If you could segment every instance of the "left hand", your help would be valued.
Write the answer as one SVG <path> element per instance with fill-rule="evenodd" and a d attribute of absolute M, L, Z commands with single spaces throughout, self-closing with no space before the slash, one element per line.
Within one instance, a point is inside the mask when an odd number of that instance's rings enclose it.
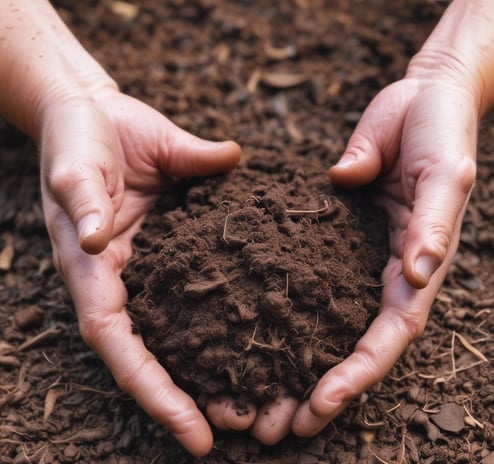
<path fill-rule="evenodd" d="M 252 416 L 252 433 L 263 443 L 274 444 L 291 431 L 300 436 L 312 436 L 319 432 L 345 408 L 352 399 L 383 379 L 410 343 L 423 333 L 430 308 L 456 251 L 463 217 L 475 177 L 475 157 L 479 114 L 478 101 L 464 84 L 448 83 L 441 78 L 425 80 L 409 78 L 390 85 L 374 99 L 364 113 L 339 163 L 329 170 L 334 183 L 348 187 L 356 187 L 375 181 L 376 204 L 385 208 L 389 214 L 391 255 L 382 276 L 383 288 L 380 312 L 348 358 L 330 370 L 320 379 L 309 400 L 301 402 L 286 392 L 261 408 L 256 417 Z M 215 414 L 221 418 L 221 407 L 216 405 Z"/>
<path fill-rule="evenodd" d="M 389 216 L 391 256 L 382 275 L 383 290 L 380 312 L 348 358 L 325 374 L 318 383 L 309 400 L 301 405 L 293 419 L 292 429 L 297 435 L 310 436 L 318 432 L 340 413 L 352 399 L 383 379 L 411 342 L 423 333 L 433 301 L 443 282 L 458 245 L 462 222 L 476 174 L 475 160 L 479 114 L 478 100 L 466 85 L 447 82 L 443 79 L 422 80 L 409 78 L 393 84 L 382 91 L 371 103 L 363 115 L 340 162 L 329 171 L 334 183 L 354 187 L 376 180 L 376 204 L 385 208 Z"/>

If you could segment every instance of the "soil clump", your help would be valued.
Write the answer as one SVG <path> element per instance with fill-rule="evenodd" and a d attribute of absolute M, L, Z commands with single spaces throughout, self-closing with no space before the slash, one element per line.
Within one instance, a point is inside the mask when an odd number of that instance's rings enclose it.
<path fill-rule="evenodd" d="M 189 189 L 185 196 L 184 207 L 168 211 L 159 209 L 149 216 L 143 229 L 136 238 L 136 252 L 124 274 L 130 296 L 129 310 L 150 351 L 156 355 L 177 383 L 202 403 L 206 396 L 221 393 L 259 404 L 276 395 L 281 384 L 299 397 L 306 395 L 323 373 L 347 357 L 377 312 L 380 299 L 380 274 L 389 254 L 387 248 L 387 223 L 385 214 L 365 202 L 362 193 L 338 196 L 330 184 L 321 161 L 299 157 L 289 152 L 263 151 L 249 156 L 242 166 L 225 176 L 206 180 Z"/>
<path fill-rule="evenodd" d="M 263 317 L 254 335 L 257 302 L 277 309 L 288 298 L 302 315 L 308 315 L 306 298 L 328 292 L 345 309 L 342 295 L 347 292 L 366 304 L 353 335 L 373 317 L 380 288 L 366 283 L 356 290 L 345 280 L 340 293 L 317 275 L 336 271 L 343 258 L 332 258 L 294 273 L 292 257 L 305 250 L 304 263 L 333 250 L 321 236 L 345 240 L 345 264 L 351 268 L 366 259 L 352 254 L 351 238 L 356 230 L 360 249 L 368 258 L 381 249 L 382 229 L 370 230 L 376 208 L 354 203 L 359 197 L 368 200 L 367 191 L 348 197 L 346 192 L 335 191 L 326 178 L 326 169 L 339 157 L 363 110 L 379 90 L 403 76 L 411 56 L 420 48 L 448 3 L 425 0 L 389 1 L 326 0 L 252 1 L 242 0 L 141 0 L 121 2 L 110 0 L 56 0 L 52 2 L 79 39 L 116 80 L 123 91 L 152 105 L 180 126 L 205 139 L 234 139 L 244 148 L 244 163 L 230 175 L 181 183 L 149 215 L 144 233 L 136 241 L 136 255 L 151 248 L 158 233 L 162 234 L 152 261 L 166 248 L 163 241 L 189 236 L 185 223 L 206 248 L 194 259 L 188 246 L 183 260 L 197 259 L 198 267 L 168 297 L 220 300 L 219 308 L 229 297 L 238 312 L 231 311 L 227 326 L 250 326 L 238 348 L 245 351 L 249 341 L 279 346 L 278 351 L 266 352 L 253 344 L 248 352 L 264 359 L 278 355 L 284 370 L 294 368 L 290 360 L 299 362 L 292 389 L 306 392 L 313 381 L 315 358 L 289 354 L 284 339 L 271 329 L 283 323 Z M 479 138 L 477 182 L 464 220 L 458 252 L 432 309 L 423 336 L 409 347 L 384 380 L 353 401 L 323 432 L 311 439 L 288 438 L 269 448 L 241 433 L 216 433 L 213 452 L 202 459 L 194 459 L 120 390 L 99 358 L 82 342 L 71 301 L 54 265 L 42 215 L 36 147 L 11 127 L 0 120 L 0 453 L 2 464 L 60 463 L 133 464 L 376 464 L 380 463 L 441 464 L 491 464 L 494 459 L 494 290 L 494 121 L 491 116 L 482 124 Z M 245 270 L 243 252 L 257 265 L 252 245 L 270 243 L 269 255 L 276 256 L 266 287 L 256 285 L 263 279 Z M 233 372 L 214 372 L 216 382 L 231 389 L 236 374 L 239 387 L 245 378 Z M 374 281 L 382 264 L 380 256 L 357 274 Z M 272 235 L 254 241 L 253 220 L 271 227 Z M 234 298 L 236 281 L 252 306 L 241 308 Z M 209 273 L 201 258 L 204 254 L 224 257 Z M 340 358 L 349 347 L 339 342 L 336 350 L 324 345 L 324 352 Z M 310 292 L 298 290 L 308 277 L 323 284 Z M 128 281 L 134 300 L 143 287 L 136 279 Z M 322 211 L 308 216 L 287 215 L 287 210 Z M 351 219 L 351 227 L 336 222 L 340 215 Z M 232 268 L 240 269 L 237 282 L 229 272 Z M 312 362 L 304 379 L 297 373 Z M 334 320 L 335 315 L 319 314 L 320 319 Z M 196 389 L 195 383 L 185 378 L 187 388 Z M 328 309 L 330 299 L 314 313 Z M 311 250 L 312 237 L 321 244 Z M 310 327 L 322 330 L 311 318 Z M 166 250 L 175 260 L 177 250 Z M 198 233 L 208 223 L 207 233 Z"/>

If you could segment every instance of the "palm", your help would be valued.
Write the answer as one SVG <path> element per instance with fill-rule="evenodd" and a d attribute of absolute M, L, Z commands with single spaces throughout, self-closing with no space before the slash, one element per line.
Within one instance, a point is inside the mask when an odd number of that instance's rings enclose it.
<path fill-rule="evenodd" d="M 155 420 L 167 427 L 192 454 L 202 455 L 211 449 L 212 439 L 208 425 L 190 397 L 175 386 L 167 374 L 145 347 L 141 338 L 132 334 L 130 319 L 125 309 L 127 295 L 120 273 L 131 253 L 131 240 L 146 212 L 160 191 L 169 187 L 167 178 L 210 174 L 232 168 L 239 160 L 240 148 L 232 142 L 213 143 L 199 139 L 181 130 L 157 112 L 140 102 L 116 92 L 112 93 L 99 102 L 79 100 L 65 103 L 48 117 L 43 126 L 41 149 L 42 189 L 44 212 L 52 243 L 55 262 L 70 291 L 77 311 L 81 334 L 85 340 L 103 359 L 122 388 L 134 397 Z"/>
<path fill-rule="evenodd" d="M 389 215 L 391 256 L 382 276 L 383 288 L 380 312 L 350 357 L 323 376 L 308 402 L 303 403 L 295 415 L 292 426 L 293 430 L 300 435 L 312 435 L 323 427 L 342 410 L 351 399 L 382 379 L 412 340 L 419 336 L 423 331 L 432 302 L 445 276 L 456 249 L 462 220 L 475 175 L 475 152 L 477 116 L 469 93 L 458 87 L 448 86 L 443 82 L 429 82 L 425 85 L 411 79 L 405 79 L 389 86 L 371 102 L 354 133 L 343 158 L 354 162 L 338 164 L 329 171 L 333 181 L 343 186 L 359 186 L 374 181 L 376 189 L 376 203 L 386 209 Z"/>

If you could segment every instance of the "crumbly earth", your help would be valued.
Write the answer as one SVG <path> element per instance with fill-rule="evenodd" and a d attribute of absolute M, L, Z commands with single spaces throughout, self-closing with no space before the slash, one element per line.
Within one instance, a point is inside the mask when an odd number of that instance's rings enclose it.
<path fill-rule="evenodd" d="M 161 284 L 179 283 L 166 297 L 179 302 L 191 299 L 198 304 L 218 298 L 213 312 L 230 303 L 228 328 L 244 328 L 235 349 L 246 364 L 245 351 L 266 360 L 278 358 L 281 362 L 267 382 L 272 386 L 286 369 L 294 369 L 292 390 L 305 392 L 324 368 L 352 349 L 340 341 L 351 332 L 355 338 L 376 312 L 379 289 L 375 285 L 382 262 L 382 219 L 374 208 L 365 206 L 369 192 L 335 192 L 324 171 L 338 158 L 362 111 L 380 89 L 402 76 L 411 55 L 417 51 L 445 8 L 445 2 L 418 1 L 294 0 L 284 2 L 232 0 L 135 0 L 133 9 L 112 0 L 71 1 L 55 0 L 54 4 L 79 38 L 115 78 L 123 90 L 151 104 L 181 126 L 198 135 L 214 139 L 232 138 L 242 144 L 245 154 L 241 167 L 228 176 L 184 182 L 156 206 L 164 214 L 148 216 L 145 232 L 136 238 L 133 269 L 142 252 L 156 245 L 151 261 L 161 254 L 177 258 L 171 240 L 185 240 L 184 225 L 197 218 L 191 229 L 211 258 L 191 257 L 189 245 L 183 258 L 189 273 L 180 281 L 180 265 Z M 459 250 L 433 307 L 424 335 L 409 348 L 384 380 L 354 401 L 328 428 L 312 439 L 290 437 L 269 448 L 241 433 L 216 433 L 214 451 L 201 460 L 192 458 L 118 389 L 102 362 L 82 343 L 70 299 L 53 266 L 41 210 L 36 149 L 19 133 L 0 121 L 0 454 L 2 463 L 105 463 L 222 464 L 241 463 L 292 464 L 460 463 L 491 464 L 494 460 L 494 396 L 492 360 L 494 356 L 494 180 L 494 120 L 488 119 L 482 124 L 479 141 L 477 183 L 464 221 Z M 280 336 L 280 327 L 292 334 L 295 325 L 286 311 L 290 300 L 289 314 L 307 315 L 306 307 L 313 306 L 313 318 L 303 316 L 316 337 L 307 346 L 322 350 L 309 356 L 287 336 Z M 245 394 L 239 369 L 221 372 L 217 365 L 203 371 L 221 388 L 238 388 L 238 395 Z M 349 295 L 364 308 L 355 327 L 342 315 L 328 314 L 328 308 L 346 311 Z M 317 321 L 334 320 L 342 329 L 337 342 L 329 342 Z M 269 243 L 274 262 L 257 261 L 255 245 Z M 259 269 L 255 266 L 269 267 L 263 299 L 258 298 Z M 137 304 L 143 285 L 127 276 L 133 304 Z M 186 327 L 175 324 L 158 342 L 173 345 L 173 337 Z M 355 289 L 345 275 L 367 276 L 366 284 Z M 342 279 L 337 290 L 321 277 L 332 272 Z M 196 379 L 180 378 L 201 402 Z M 338 239 L 343 242 L 342 257 L 327 259 Z M 322 260 L 301 273 L 292 269 L 320 256 Z M 203 335 L 197 331 L 185 348 L 200 347 Z M 136 309 L 132 309 L 137 326 L 151 343 Z M 274 232 L 255 241 L 266 225 Z M 213 365 L 221 356 L 201 353 Z M 342 268 L 358 269 L 359 263 L 368 263 L 355 274 Z M 278 321 L 269 319 L 270 311 L 281 315 Z M 251 390 L 260 399 L 270 393 Z M 221 267 L 210 256 L 223 256 Z M 301 290 L 312 279 L 312 292 Z M 207 223 L 211 233 L 197 233 Z M 161 242 L 156 239 L 157 230 L 163 230 Z M 252 231 L 254 220 L 263 226 Z M 313 213 L 292 214 L 295 209 Z"/>
<path fill-rule="evenodd" d="M 156 355 L 177 383 L 202 404 L 207 396 L 225 392 L 240 400 L 259 404 L 276 395 L 281 384 L 300 397 L 306 395 L 322 374 L 348 356 L 379 308 L 381 286 L 379 277 L 388 257 L 386 215 L 361 201 L 347 199 L 348 208 L 330 187 L 323 163 L 307 154 L 301 158 L 290 151 L 263 150 L 249 156 L 241 166 L 229 175 L 204 181 L 190 189 L 184 199 L 185 207 L 166 212 L 166 204 L 152 212 L 136 240 L 135 254 L 123 275 L 129 291 L 129 310 L 150 351 Z"/>

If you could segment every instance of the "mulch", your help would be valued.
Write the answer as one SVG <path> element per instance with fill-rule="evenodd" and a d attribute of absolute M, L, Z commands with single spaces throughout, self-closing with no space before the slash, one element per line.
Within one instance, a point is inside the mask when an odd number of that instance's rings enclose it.
<path fill-rule="evenodd" d="M 379 273 L 386 259 L 386 217 L 368 204 L 369 191 L 341 192 L 330 184 L 325 171 L 338 158 L 362 111 L 380 89 L 403 76 L 409 58 L 418 50 L 446 6 L 441 2 L 377 0 L 365 3 L 346 0 L 270 2 L 183 0 L 119 2 L 104 0 L 81 2 L 58 0 L 53 3 L 81 41 L 111 73 L 124 91 L 151 104 L 185 129 L 208 139 L 235 139 L 245 150 L 241 166 L 228 175 L 183 182 L 158 202 L 134 243 L 135 253 L 124 274 L 130 293 L 129 311 L 147 343 L 172 373 L 173 378 L 203 404 L 204 395 L 228 390 L 241 401 L 261 402 L 276 393 L 280 382 L 299 394 L 307 394 L 319 375 L 348 354 L 379 308 Z M 215 450 L 203 459 L 193 459 L 116 387 L 104 364 L 81 342 L 71 301 L 53 266 L 41 208 L 35 146 L 9 125 L 0 121 L 0 454 L 2 463 L 243 463 L 289 464 L 342 463 L 494 463 L 494 408 L 493 365 L 494 285 L 493 120 L 482 123 L 479 141 L 477 182 L 465 218 L 458 252 L 432 310 L 424 335 L 410 347 L 384 380 L 356 399 L 332 424 L 311 440 L 290 436 L 274 447 L 264 446 L 244 433 L 215 432 Z"/>

